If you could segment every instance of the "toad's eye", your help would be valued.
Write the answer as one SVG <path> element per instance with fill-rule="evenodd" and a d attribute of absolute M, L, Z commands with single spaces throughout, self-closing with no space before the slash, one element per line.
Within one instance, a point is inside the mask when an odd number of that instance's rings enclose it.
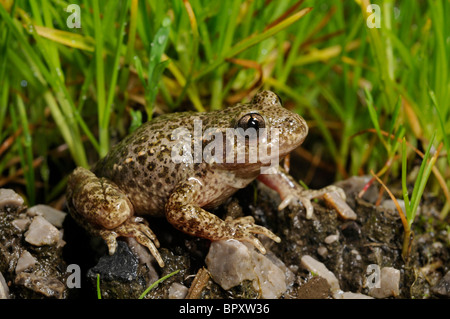
<path fill-rule="evenodd" d="M 257 131 L 260 129 L 265 127 L 265 123 L 264 119 L 260 114 L 254 113 L 249 113 L 240 118 L 238 122 L 237 123 L 236 128 L 241 128 L 244 130 L 251 128 L 255 129 Z"/>

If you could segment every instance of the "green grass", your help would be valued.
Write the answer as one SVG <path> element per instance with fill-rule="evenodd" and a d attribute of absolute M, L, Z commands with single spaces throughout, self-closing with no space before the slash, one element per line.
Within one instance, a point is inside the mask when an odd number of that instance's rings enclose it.
<path fill-rule="evenodd" d="M 449 75 L 450 39 L 450 2 L 443 0 L 413 1 L 372 1 L 381 7 L 381 28 L 367 28 L 367 1 L 309 0 L 264 1 L 140 0 L 76 1 L 81 7 L 81 29 L 69 29 L 65 23 L 70 13 L 64 11 L 69 2 L 58 0 L 2 1 L 0 7 L 0 186 L 16 188 L 24 193 L 29 204 L 56 201 L 63 193 L 64 179 L 75 165 L 88 167 L 105 154 L 113 144 L 141 122 L 163 113 L 189 109 L 200 111 L 219 109 L 240 101 L 248 101 L 259 88 L 277 91 L 286 106 L 301 114 L 309 123 L 310 133 L 303 147 L 312 154 L 322 147 L 321 162 L 335 170 L 327 182 L 375 170 L 387 185 L 402 176 L 401 138 L 421 151 L 444 144 L 428 182 L 429 189 L 445 199 L 445 188 L 449 187 L 450 80 Z M 406 172 L 421 164 L 414 152 L 409 152 Z"/>
<path fill-rule="evenodd" d="M 158 286 L 158 284 L 164 281 L 174 275 L 178 273 L 181 270 L 177 270 L 164 276 L 159 279 L 153 283 L 140 295 L 138 299 L 143 299 L 149 292 L 151 290 Z"/>
<path fill-rule="evenodd" d="M 404 208 L 403 210 L 395 197 L 386 185 L 382 182 L 378 176 L 371 172 L 374 177 L 384 188 L 394 202 L 399 213 L 404 229 L 404 238 L 402 252 L 403 260 L 408 260 L 412 242 L 413 234 L 412 225 L 415 219 L 424 190 L 436 161 L 438 157 L 443 144 L 441 143 L 437 150 L 433 151 L 434 155 L 431 155 L 431 150 L 435 138 L 434 134 L 423 158 L 413 188 L 412 194 L 410 196 L 407 181 L 407 151 L 405 139 L 403 137 L 401 154 L 402 158 L 401 175 L 402 190 L 404 203 Z"/>
<path fill-rule="evenodd" d="M 98 300 L 102 299 L 102 297 L 100 285 L 100 274 L 97 274 L 96 286 L 97 288 L 97 299 L 100 299 Z"/>
<path fill-rule="evenodd" d="M 162 282 L 178 273 L 181 270 L 176 270 L 160 278 L 153 283 L 147 288 L 145 290 L 138 298 L 139 299 L 144 299 L 147 294 L 153 289 L 156 287 Z M 100 285 L 100 274 L 97 274 L 97 279 L 96 283 L 97 291 L 97 299 L 102 299 L 102 297 Z"/>

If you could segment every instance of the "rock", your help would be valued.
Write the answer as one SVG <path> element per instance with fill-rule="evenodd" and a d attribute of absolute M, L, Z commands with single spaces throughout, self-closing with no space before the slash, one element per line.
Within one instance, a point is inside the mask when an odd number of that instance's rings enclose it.
<path fill-rule="evenodd" d="M 140 272 L 143 266 L 139 265 L 139 261 L 124 241 L 119 240 L 116 252 L 112 255 L 105 255 L 101 257 L 96 265 L 88 270 L 87 276 L 90 280 L 92 286 L 95 290 L 97 286 L 97 273 L 100 278 L 100 288 L 103 299 L 133 299 L 138 298 L 150 283 L 147 281 L 148 277 L 148 273 Z"/>
<path fill-rule="evenodd" d="M 37 242 L 33 242 L 34 235 L 47 237 L 49 228 L 51 242 L 60 242 L 60 231 L 41 216 L 35 217 L 34 226 L 30 229 L 31 225 L 30 221 L 23 206 L 17 207 L 10 206 L 5 208 L 0 208 L 0 271 L 8 284 L 9 292 L 9 298 L 14 299 L 69 298 L 69 295 L 77 294 L 76 289 L 68 289 L 65 284 L 68 275 L 67 270 L 67 265 L 63 259 L 63 255 L 62 248 L 57 245 L 49 245 L 35 246 L 36 243 L 42 244 L 46 241 L 41 239 Z M 34 234 L 34 232 L 40 233 L 42 234 Z M 43 229 L 43 233 L 39 229 Z M 31 243 L 25 239 L 26 237 Z"/>
<path fill-rule="evenodd" d="M 326 258 L 328 254 L 328 249 L 326 247 L 322 246 L 321 246 L 317 248 L 317 252 L 322 258 Z"/>
<path fill-rule="evenodd" d="M 205 261 L 214 281 L 218 283 L 223 289 L 228 290 L 246 280 L 251 280 L 255 279 L 255 275 L 253 271 L 253 266 L 249 252 L 246 246 L 235 240 L 228 240 L 224 241 L 215 241 L 211 243 L 210 249 Z"/>
<path fill-rule="evenodd" d="M 15 285 L 21 285 L 35 292 L 43 295 L 47 297 L 53 297 L 59 299 L 63 298 L 64 293 L 66 288 L 64 284 L 55 277 L 40 276 L 32 273 L 21 272 L 20 274 L 16 276 L 15 281 Z"/>
<path fill-rule="evenodd" d="M 297 295 L 298 299 L 327 299 L 330 294 L 330 286 L 327 281 L 327 280 L 319 276 L 314 276 L 309 280 L 298 288 Z"/>
<path fill-rule="evenodd" d="M 0 271 L 0 299 L 9 299 L 9 289 L 5 279 Z"/>
<path fill-rule="evenodd" d="M 159 279 L 159 276 L 155 267 L 157 263 L 155 258 L 151 254 L 148 249 L 148 248 L 138 243 L 133 237 L 128 237 L 123 239 L 127 243 L 128 247 L 138 259 L 140 264 L 146 265 L 148 272 L 148 278 L 149 282 L 153 282 Z"/>
<path fill-rule="evenodd" d="M 301 258 L 301 263 L 304 268 L 317 275 L 327 280 L 327 281 L 330 286 L 332 294 L 340 291 L 340 286 L 338 280 L 334 274 L 330 271 L 327 268 L 324 264 L 316 260 L 312 256 L 306 255 Z"/>
<path fill-rule="evenodd" d="M 335 185 L 344 189 L 344 190 L 347 195 L 347 201 L 349 201 L 349 205 L 354 208 L 354 201 L 355 195 L 359 193 L 371 179 L 373 177 L 366 175 L 368 176 L 353 176 L 345 180 L 336 182 Z M 372 184 L 364 194 L 363 198 L 371 203 L 375 203 L 377 198 L 378 194 L 377 188 Z"/>
<path fill-rule="evenodd" d="M 172 284 L 169 289 L 169 299 L 184 299 L 188 292 L 188 288 L 185 286 L 179 283 L 176 283 L 176 282 Z"/>
<path fill-rule="evenodd" d="M 39 215 L 42 216 L 53 225 L 58 228 L 62 228 L 63 222 L 67 214 L 52 207 L 47 205 L 35 205 L 27 210 L 27 214 L 30 216 L 35 216 Z"/>
<path fill-rule="evenodd" d="M 382 207 L 396 214 L 399 214 L 397 207 L 395 203 L 392 199 L 386 199 L 381 203 L 380 207 Z M 399 205 L 403 212 L 406 212 L 404 200 L 400 199 L 397 199 L 397 201 Z M 419 215 L 420 213 L 420 206 L 418 206 L 417 214 Z"/>
<path fill-rule="evenodd" d="M 275 254 L 270 251 L 268 251 L 265 256 L 271 261 L 272 261 L 274 265 L 281 269 L 284 273 L 285 277 L 286 286 L 289 287 L 293 285 L 295 281 L 296 277 L 292 270 L 287 267 Z"/>
<path fill-rule="evenodd" d="M 28 230 L 25 234 L 25 241 L 35 246 L 52 245 L 57 244 L 60 239 L 60 233 L 58 229 L 47 221 L 44 217 L 40 216 L 36 216 L 31 223 Z"/>
<path fill-rule="evenodd" d="M 369 295 L 376 298 L 385 298 L 393 296 L 395 297 L 399 295 L 400 271 L 392 267 L 383 267 L 380 272 L 380 284 L 379 288 L 373 287 L 375 288 L 369 288 Z"/>
<path fill-rule="evenodd" d="M 298 291 L 298 297 L 302 299 L 321 299 L 328 298 L 330 291 L 334 299 L 374 299 L 371 297 L 360 293 L 344 292 L 340 289 L 339 283 L 336 277 L 332 272 L 328 270 L 324 264 L 316 260 L 310 256 L 307 255 L 302 257 L 301 262 L 303 267 L 316 275 L 309 281 L 301 286 Z"/>
<path fill-rule="evenodd" d="M 24 202 L 23 198 L 11 189 L 5 189 L 1 188 L 0 191 L 0 208 L 2 208 L 6 206 L 13 206 L 17 207 L 22 206 Z"/>
<path fill-rule="evenodd" d="M 323 197 L 326 201 L 328 206 L 329 206 L 335 209 L 336 211 L 340 216 L 342 218 L 346 220 L 354 220 L 358 219 L 356 214 L 353 210 L 347 203 L 345 199 L 341 198 L 337 191 L 326 193 Z"/>
<path fill-rule="evenodd" d="M 236 240 L 223 240 L 212 242 L 206 260 L 207 267 L 214 281 L 220 285 L 223 289 L 227 290 L 242 283 L 243 281 L 248 280 L 252 281 L 254 288 L 261 292 L 262 298 L 271 299 L 280 297 L 286 290 L 286 281 L 284 272 L 271 261 L 270 259 L 256 251 L 253 247 L 249 248 L 242 243 Z"/>
<path fill-rule="evenodd" d="M 23 232 L 27 229 L 31 222 L 30 221 L 28 218 L 19 218 L 12 221 L 12 225 L 22 232 Z"/>
<path fill-rule="evenodd" d="M 449 270 L 446 274 L 431 290 L 436 295 L 448 298 L 450 298 L 450 272 Z"/>
<path fill-rule="evenodd" d="M 17 264 L 15 270 L 16 274 L 18 274 L 27 269 L 35 265 L 37 261 L 27 250 L 24 250 L 21 255 L 17 262 Z"/>
<path fill-rule="evenodd" d="M 336 241 L 339 240 L 339 235 L 338 233 L 336 234 L 327 236 L 324 240 L 325 243 L 327 244 L 331 244 Z"/>
<path fill-rule="evenodd" d="M 348 292 L 344 292 L 340 291 L 340 292 L 333 294 L 333 298 L 336 299 L 374 299 L 374 298 L 364 294 L 358 293 Z"/>
<path fill-rule="evenodd" d="M 256 272 L 257 280 L 254 284 L 255 288 L 259 286 L 261 293 L 262 298 L 267 299 L 272 299 L 279 298 L 281 294 L 285 292 L 287 288 L 286 283 L 286 277 L 284 271 L 280 268 L 275 265 L 270 259 L 258 252 L 252 247 L 250 251 L 253 263 L 255 266 L 254 271 Z"/>
<path fill-rule="evenodd" d="M 126 282 L 134 280 L 137 276 L 138 260 L 126 244 L 122 241 L 117 241 L 118 245 L 116 251 L 113 255 L 106 255 L 101 257 L 97 265 L 92 268 L 88 270 L 88 277 L 95 277 L 96 279 L 96 274 L 100 274 L 101 280 L 117 280 Z"/>

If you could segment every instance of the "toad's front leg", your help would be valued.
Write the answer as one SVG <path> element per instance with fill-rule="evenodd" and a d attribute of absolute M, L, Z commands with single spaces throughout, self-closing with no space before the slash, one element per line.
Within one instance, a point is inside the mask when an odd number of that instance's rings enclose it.
<path fill-rule="evenodd" d="M 254 219 L 250 216 L 243 217 L 233 220 L 230 218 L 223 220 L 211 213 L 201 208 L 198 203 L 201 201 L 202 188 L 202 184 L 195 180 L 180 183 L 171 194 L 166 205 L 166 216 L 168 221 L 177 229 L 187 234 L 215 241 L 217 240 L 232 239 L 249 242 L 255 246 L 260 252 L 264 254 L 266 250 L 259 240 L 253 235 L 257 234 L 262 234 L 277 242 L 281 242 L 280 238 L 264 227 L 254 224 Z"/>
<path fill-rule="evenodd" d="M 345 203 L 346 197 L 344 191 L 339 187 L 332 185 L 316 190 L 305 189 L 301 186 L 280 166 L 276 171 L 269 174 L 262 174 L 258 176 L 258 180 L 278 192 L 282 201 L 277 209 L 281 210 L 290 205 L 295 205 L 299 202 L 306 208 L 306 216 L 309 220 L 313 215 L 313 208 L 311 200 L 317 198 L 324 198 L 328 204 L 332 205 L 341 216 L 345 219 L 355 219 L 356 215 L 350 207 Z"/>
<path fill-rule="evenodd" d="M 114 254 L 117 246 L 116 237 L 133 237 L 141 244 L 147 247 L 155 258 L 160 266 L 163 267 L 164 263 L 157 249 L 159 243 L 155 236 L 143 218 L 133 216 L 133 207 L 125 194 L 112 182 L 104 178 L 99 178 L 89 170 L 79 167 L 69 176 L 68 184 L 67 199 L 68 207 L 72 217 L 83 227 L 94 236 L 99 236 L 103 238 L 108 246 L 109 254 Z"/>

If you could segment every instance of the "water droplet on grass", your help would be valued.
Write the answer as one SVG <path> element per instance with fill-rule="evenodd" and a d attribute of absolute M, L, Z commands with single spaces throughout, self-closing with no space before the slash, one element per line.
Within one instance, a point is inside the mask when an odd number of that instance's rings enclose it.
<path fill-rule="evenodd" d="M 170 18 L 166 17 L 162 22 L 162 26 L 164 27 L 168 27 L 171 23 L 171 22 Z"/>
<path fill-rule="evenodd" d="M 166 36 L 164 35 L 160 36 L 159 35 L 158 42 L 159 44 L 163 44 L 166 39 Z"/>

